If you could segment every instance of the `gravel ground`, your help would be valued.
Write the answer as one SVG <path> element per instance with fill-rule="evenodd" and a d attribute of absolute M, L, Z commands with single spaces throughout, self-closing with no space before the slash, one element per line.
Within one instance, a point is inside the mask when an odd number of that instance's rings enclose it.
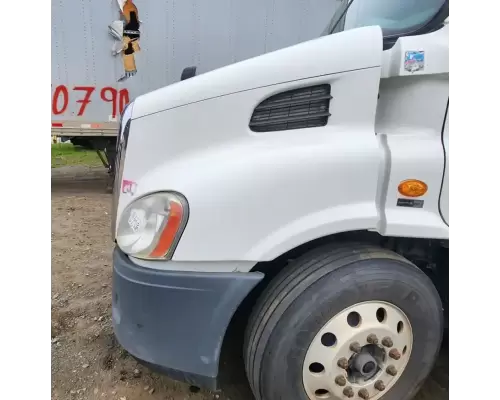
<path fill-rule="evenodd" d="M 252 400 L 243 378 L 224 387 L 222 393 L 211 393 L 188 386 L 150 372 L 141 366 L 118 345 L 113 336 L 111 324 L 111 256 L 112 244 L 110 238 L 110 195 L 106 193 L 106 172 L 102 168 L 91 168 L 79 166 L 52 169 L 52 400 L 58 399 L 177 400 L 185 399 L 196 400 L 218 399 L 223 400 Z M 444 350 L 440 361 L 416 400 L 448 400 L 448 367 L 446 350 Z"/>

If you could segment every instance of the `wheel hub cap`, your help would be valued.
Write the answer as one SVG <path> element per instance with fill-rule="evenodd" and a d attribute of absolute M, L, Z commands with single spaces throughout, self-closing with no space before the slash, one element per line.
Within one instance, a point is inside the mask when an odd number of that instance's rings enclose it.
<path fill-rule="evenodd" d="M 364 348 L 361 353 L 354 356 L 351 363 L 350 370 L 351 375 L 359 374 L 361 376 L 366 380 L 371 378 L 377 373 L 378 367 L 378 363 L 376 359 L 367 351 L 366 352 Z"/>
<path fill-rule="evenodd" d="M 357 304 L 344 310 L 336 315 L 323 326 L 311 343 L 306 354 L 303 367 L 303 382 L 306 392 L 311 400 L 323 399 L 342 400 L 350 398 L 368 400 L 379 400 L 398 380 L 407 364 L 412 350 L 413 336 L 410 322 L 402 310 L 391 304 L 379 301 L 372 301 Z"/>

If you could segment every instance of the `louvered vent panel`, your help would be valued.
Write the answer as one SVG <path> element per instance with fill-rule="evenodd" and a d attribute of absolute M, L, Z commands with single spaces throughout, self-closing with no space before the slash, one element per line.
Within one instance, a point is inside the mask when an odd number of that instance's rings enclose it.
<path fill-rule="evenodd" d="M 277 94 L 265 100 L 256 107 L 249 124 L 251 130 L 257 132 L 267 132 L 316 127 L 325 126 L 330 115 L 329 110 L 331 95 L 330 96 L 331 86 L 326 84 L 297 89 Z"/>

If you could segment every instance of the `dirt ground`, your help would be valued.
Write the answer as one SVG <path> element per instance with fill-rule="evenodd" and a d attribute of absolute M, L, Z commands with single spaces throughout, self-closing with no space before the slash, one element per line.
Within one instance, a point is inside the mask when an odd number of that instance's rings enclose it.
<path fill-rule="evenodd" d="M 110 214 L 111 198 L 105 191 L 105 172 L 102 168 L 91 168 L 79 166 L 52 169 L 52 294 L 52 400 L 74 399 L 159 400 L 207 400 L 211 399 L 230 400 L 253 400 L 243 379 L 228 386 L 220 393 L 212 393 L 182 384 L 150 372 L 140 365 L 121 348 L 114 338 L 111 323 L 111 279 L 112 271 L 111 258 L 112 244 L 110 238 Z M 416 400 L 448 400 L 448 369 L 446 349 L 442 355 L 430 379 L 426 383 Z"/>

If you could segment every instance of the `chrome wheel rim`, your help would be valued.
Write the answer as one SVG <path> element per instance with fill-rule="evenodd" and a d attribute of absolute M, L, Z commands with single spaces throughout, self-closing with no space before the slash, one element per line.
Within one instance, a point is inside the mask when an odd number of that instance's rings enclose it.
<path fill-rule="evenodd" d="M 316 335 L 308 348 L 303 365 L 303 382 L 305 390 L 311 400 L 344 400 L 350 398 L 368 400 L 378 400 L 394 386 L 406 367 L 412 351 L 413 335 L 411 324 L 403 311 L 394 305 L 384 301 L 369 301 L 356 304 L 342 311 L 329 320 Z"/>

